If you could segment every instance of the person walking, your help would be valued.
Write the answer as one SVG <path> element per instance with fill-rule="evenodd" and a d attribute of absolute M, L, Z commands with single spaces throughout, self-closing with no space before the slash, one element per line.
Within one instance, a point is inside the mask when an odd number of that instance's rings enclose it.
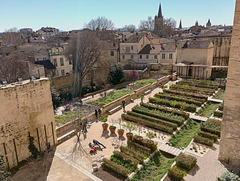
<path fill-rule="evenodd" d="M 123 112 L 125 113 L 126 112 L 125 109 L 125 100 L 123 100 L 122 103 Z"/>
<path fill-rule="evenodd" d="M 97 120 L 98 118 L 98 113 L 97 109 L 95 109 L 95 114 Z"/>
<path fill-rule="evenodd" d="M 84 119 L 83 122 L 83 126 L 82 130 L 83 132 L 87 132 L 87 119 Z"/>
<path fill-rule="evenodd" d="M 101 145 L 102 146 L 104 147 L 102 148 L 106 148 L 103 144 L 94 139 L 93 138 L 93 143 L 96 145 L 98 145 L 101 151 L 102 151 Z"/>
<path fill-rule="evenodd" d="M 99 107 L 98 111 L 99 119 L 101 116 L 101 109 Z"/>

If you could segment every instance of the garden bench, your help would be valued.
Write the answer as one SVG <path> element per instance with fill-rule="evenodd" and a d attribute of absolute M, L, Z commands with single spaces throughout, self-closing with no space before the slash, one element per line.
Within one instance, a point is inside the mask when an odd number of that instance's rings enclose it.
<path fill-rule="evenodd" d="M 119 104 L 118 106 L 113 108 L 113 109 L 108 110 L 108 112 L 110 115 L 116 112 L 122 108 L 121 104 L 120 106 Z"/>
<path fill-rule="evenodd" d="M 152 90 L 150 89 L 146 91 L 145 90 L 144 95 L 150 94 Z"/>

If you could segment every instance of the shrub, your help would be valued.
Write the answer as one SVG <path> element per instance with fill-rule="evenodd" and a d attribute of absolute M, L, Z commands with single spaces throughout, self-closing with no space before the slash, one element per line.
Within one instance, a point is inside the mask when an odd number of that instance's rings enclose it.
<path fill-rule="evenodd" d="M 184 176 L 184 172 L 178 168 L 177 167 L 173 167 L 174 168 L 170 168 L 168 171 L 168 176 L 175 181 L 181 181 L 182 180 Z"/>
<path fill-rule="evenodd" d="M 137 143 L 130 141 L 127 142 L 128 147 L 136 151 L 141 152 L 144 154 L 149 156 L 151 153 L 151 149 L 148 148 Z"/>
<path fill-rule="evenodd" d="M 155 82 L 157 81 L 154 79 L 143 79 L 141 80 L 137 80 L 135 83 L 136 85 L 143 86 L 154 83 Z"/>
<path fill-rule="evenodd" d="M 223 112 L 217 111 L 215 111 L 214 114 L 214 116 L 222 118 L 220 117 L 223 117 Z"/>
<path fill-rule="evenodd" d="M 108 114 L 103 114 L 105 115 L 101 115 L 100 120 L 102 122 L 107 122 Z"/>
<path fill-rule="evenodd" d="M 207 138 L 197 135 L 194 137 L 194 142 L 196 142 L 207 145 L 212 147 L 214 142 L 213 140 Z"/>
<path fill-rule="evenodd" d="M 153 109 L 169 113 L 172 113 L 176 115 L 181 116 L 185 118 L 185 120 L 189 118 L 189 114 L 182 111 L 178 111 L 178 110 L 171 109 L 164 107 L 162 107 L 158 105 L 153 105 L 146 103 L 141 103 L 140 105 L 145 107 L 149 109 Z"/>
<path fill-rule="evenodd" d="M 205 101 L 209 98 L 207 97 L 209 96 L 195 93 L 190 93 L 176 90 L 164 89 L 163 92 L 166 93 L 175 94 L 180 95 L 187 96 L 191 97 L 196 98 L 200 101 Z"/>
<path fill-rule="evenodd" d="M 172 134 L 173 132 L 173 128 L 162 125 L 160 125 L 156 123 L 149 121 L 143 119 L 128 115 L 124 114 L 122 114 L 122 117 L 124 120 L 131 121 L 142 124 L 148 127 L 152 128 L 165 132 Z"/>
<path fill-rule="evenodd" d="M 219 138 L 221 134 L 221 133 L 222 132 L 211 128 L 205 127 L 201 127 L 201 131 L 208 132 L 212 134 L 214 134 L 218 136 Z"/>
<path fill-rule="evenodd" d="M 177 124 L 169 122 L 162 120 L 149 116 L 143 115 L 145 114 L 140 114 L 135 112 L 127 111 L 127 114 L 130 115 L 140 118 L 150 121 L 166 126 L 171 127 L 174 129 L 172 130 L 176 130 L 178 126 Z"/>
<path fill-rule="evenodd" d="M 176 159 L 176 162 L 177 166 L 186 170 L 189 171 L 196 165 L 197 161 L 198 160 L 194 157 L 190 155 L 187 155 L 182 153 L 178 155 Z"/>
<path fill-rule="evenodd" d="M 114 151 L 113 154 L 117 156 L 122 158 L 122 159 L 126 161 L 130 164 L 134 165 L 135 166 L 135 170 L 136 169 L 139 162 L 135 159 L 134 158 L 127 155 L 123 153 L 118 151 Z"/>
<path fill-rule="evenodd" d="M 209 119 L 206 121 L 217 126 L 219 126 L 221 126 L 222 122 L 221 120 L 215 119 Z M 219 131 L 220 130 L 222 129 L 219 127 Z"/>
<path fill-rule="evenodd" d="M 128 177 L 129 171 L 128 169 L 110 160 L 108 160 L 105 158 L 103 158 L 103 165 L 116 172 L 121 175 L 125 177 Z"/>
<path fill-rule="evenodd" d="M 219 178 L 218 180 L 221 181 L 236 181 L 240 180 L 240 178 L 237 174 L 236 176 L 235 174 L 228 171 L 225 171 Z"/>
<path fill-rule="evenodd" d="M 171 89 L 178 90 L 183 90 L 189 92 L 198 93 L 200 92 L 201 94 L 201 92 L 208 95 L 212 95 L 215 91 L 215 90 L 203 88 L 191 86 L 187 87 L 189 88 L 184 87 L 184 88 L 180 85 L 173 85 L 172 84 Z"/>
<path fill-rule="evenodd" d="M 214 134 L 212 134 L 207 132 L 199 131 L 198 134 L 200 136 L 211 139 L 211 140 L 215 140 L 213 141 L 216 142 L 218 138 L 218 136 Z"/>
<path fill-rule="evenodd" d="M 220 111 L 223 111 L 224 106 L 222 105 L 220 105 L 219 108 Z"/>
<path fill-rule="evenodd" d="M 142 164 L 145 158 L 145 156 L 143 154 L 139 153 L 128 147 L 120 146 L 120 148 L 121 152 L 122 152 L 137 159 L 138 160 L 140 161 L 138 162 Z"/>
<path fill-rule="evenodd" d="M 124 75 L 123 68 L 121 64 L 116 64 L 112 66 L 111 69 L 110 73 L 109 74 L 109 82 L 113 84 L 114 85 L 116 85 L 122 82 L 120 81 L 123 79 Z"/>

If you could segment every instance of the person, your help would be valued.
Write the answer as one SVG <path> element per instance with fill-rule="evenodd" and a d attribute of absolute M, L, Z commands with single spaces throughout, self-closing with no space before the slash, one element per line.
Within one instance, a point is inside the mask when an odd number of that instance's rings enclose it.
<path fill-rule="evenodd" d="M 99 107 L 98 112 L 100 118 L 101 116 L 101 109 Z"/>
<path fill-rule="evenodd" d="M 87 119 L 84 119 L 83 122 L 83 126 L 82 130 L 83 132 L 87 132 Z"/>
<path fill-rule="evenodd" d="M 102 148 L 106 148 L 103 144 L 94 139 L 93 138 L 93 143 L 96 145 L 98 145 L 101 151 L 102 151 L 101 145 L 102 146 L 104 147 Z"/>
<path fill-rule="evenodd" d="M 89 143 L 89 147 L 91 148 L 90 153 L 91 154 L 96 153 L 97 147 L 95 145 L 90 142 Z"/>
<path fill-rule="evenodd" d="M 122 106 L 124 113 L 126 112 L 125 109 L 125 100 L 122 101 Z"/>
<path fill-rule="evenodd" d="M 89 143 L 89 147 L 92 148 L 95 146 L 95 145 L 90 142 Z"/>
<path fill-rule="evenodd" d="M 95 114 L 97 120 L 98 118 L 98 113 L 97 109 L 95 109 Z"/>

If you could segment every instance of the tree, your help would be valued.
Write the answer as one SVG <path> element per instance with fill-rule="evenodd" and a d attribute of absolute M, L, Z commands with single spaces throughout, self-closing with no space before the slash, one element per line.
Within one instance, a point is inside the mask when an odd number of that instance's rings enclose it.
<path fill-rule="evenodd" d="M 116 64 L 112 66 L 110 71 L 109 78 L 110 84 L 111 82 L 114 86 L 115 85 L 119 84 L 124 76 L 123 68 L 121 64 Z"/>
<path fill-rule="evenodd" d="M 164 34 L 168 37 L 172 35 L 176 26 L 176 21 L 174 19 L 170 18 L 165 18 L 167 19 L 164 18 L 163 33 Z"/>
<path fill-rule="evenodd" d="M 51 92 L 53 105 L 54 109 L 55 109 L 60 106 L 61 102 L 60 94 L 58 93 L 56 89 L 52 88 L 51 87 Z"/>
<path fill-rule="evenodd" d="M 123 31 L 132 32 L 134 32 L 136 30 L 136 26 L 131 24 L 130 25 L 126 25 L 123 27 Z"/>
<path fill-rule="evenodd" d="M 114 25 L 112 21 L 104 17 L 99 17 L 96 19 L 94 19 L 90 21 L 90 22 L 86 24 L 86 28 L 90 28 L 89 29 L 94 31 L 99 30 L 103 31 L 104 30 L 112 30 L 114 29 Z"/>
<path fill-rule="evenodd" d="M 148 20 L 141 20 L 139 25 L 139 29 L 142 30 L 153 31 L 154 29 L 154 22 L 153 18 L 149 16 L 147 19 Z"/>
<path fill-rule="evenodd" d="M 97 38 L 95 33 L 91 31 L 81 31 L 83 32 L 78 32 L 78 34 L 71 37 L 68 45 L 66 48 L 65 54 L 68 59 L 73 61 L 74 70 L 75 76 L 75 82 L 76 86 L 74 98 L 76 95 L 77 92 L 81 98 L 82 92 L 82 88 L 83 78 L 92 70 L 94 66 L 100 59 L 101 52 L 100 48 L 100 44 L 98 38 Z"/>
<path fill-rule="evenodd" d="M 138 77 L 138 73 L 134 70 L 133 70 L 129 72 L 128 75 L 128 80 L 132 81 L 132 86 L 134 86 L 134 82 L 136 81 Z"/>

